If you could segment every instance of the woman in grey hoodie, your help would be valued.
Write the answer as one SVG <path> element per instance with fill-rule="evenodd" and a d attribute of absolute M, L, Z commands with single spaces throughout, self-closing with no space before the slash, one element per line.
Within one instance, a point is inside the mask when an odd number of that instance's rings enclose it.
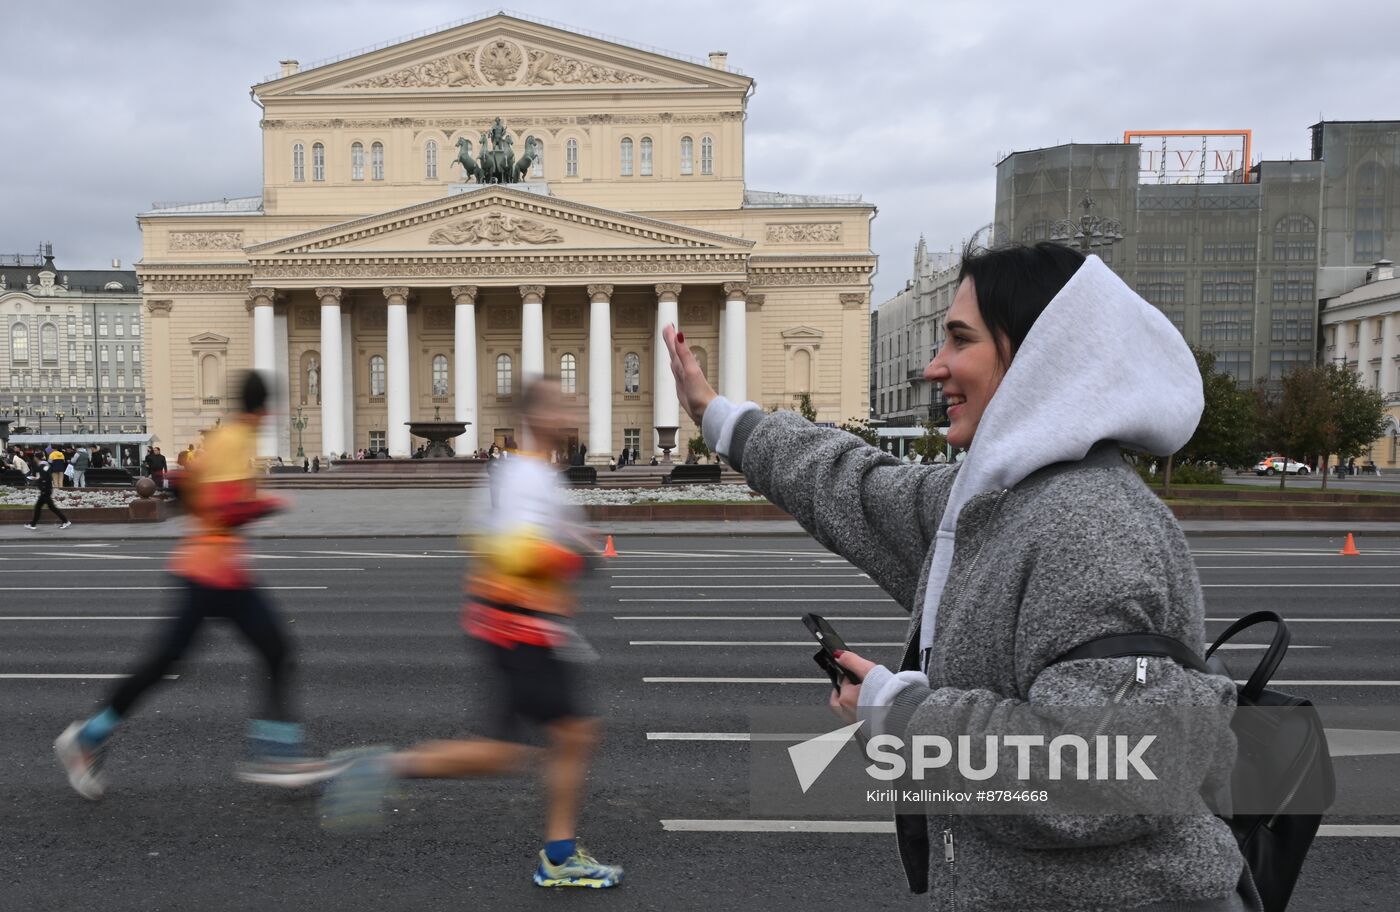
<path fill-rule="evenodd" d="M 663 330 L 681 403 L 703 430 L 708 445 L 827 547 L 865 570 L 912 615 L 904 655 L 895 671 L 848 652 L 839 661 L 864 682 L 844 685 L 831 703 L 849 721 L 859 714 L 907 742 L 921 734 L 1006 735 L 1024 733 L 1024 720 L 1051 706 L 1222 707 L 1235 700 L 1230 680 L 1189 670 L 1161 657 L 1055 661 L 1080 643 L 1115 633 L 1155 633 L 1172 635 L 1200 653 L 1204 644 L 1204 601 L 1190 549 L 1175 518 L 1123 459 L 1123 447 L 1164 455 L 1177 451 L 1193 434 L 1203 408 L 1202 382 L 1192 354 L 1174 326 L 1098 260 L 1053 244 L 999 249 L 965 257 L 943 345 L 923 376 L 941 385 L 950 421 L 948 442 L 969 452 L 961 464 L 910 466 L 844 432 L 816 427 L 793 412 L 770 413 L 717 396 L 674 328 Z M 930 892 L 936 909 L 1101 912 L 1228 912 L 1258 908 L 1257 897 L 1231 832 L 1202 802 L 1183 814 L 898 815 L 899 852 L 912 891 Z M 1228 726 L 1183 712 L 1171 759 L 1173 780 L 1192 791 L 1226 782 L 1236 747 Z"/>

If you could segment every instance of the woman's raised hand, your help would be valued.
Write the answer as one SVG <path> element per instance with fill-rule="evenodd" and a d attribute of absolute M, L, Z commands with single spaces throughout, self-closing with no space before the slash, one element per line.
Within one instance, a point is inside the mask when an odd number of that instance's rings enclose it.
<path fill-rule="evenodd" d="M 716 392 L 706 379 L 696 360 L 685 343 L 683 334 L 677 333 L 674 326 L 668 325 L 662 328 L 663 339 L 669 354 L 671 370 L 675 378 L 677 394 L 680 404 L 698 427 L 702 422 L 703 415 L 710 402 L 717 396 Z"/>

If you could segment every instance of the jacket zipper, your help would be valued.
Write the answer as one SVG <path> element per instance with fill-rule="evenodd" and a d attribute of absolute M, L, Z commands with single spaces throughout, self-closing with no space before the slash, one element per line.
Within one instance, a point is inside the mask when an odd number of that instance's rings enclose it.
<path fill-rule="evenodd" d="M 943 831 L 943 841 L 945 862 L 948 867 L 949 882 L 948 887 L 948 909 L 952 912 L 956 909 L 956 885 L 957 881 L 956 864 L 956 858 L 953 829 L 949 828 Z"/>
<path fill-rule="evenodd" d="M 1109 709 L 1102 718 L 1094 733 L 1095 737 L 1102 735 L 1116 713 L 1116 708 L 1136 686 L 1147 684 L 1147 658 L 1139 656 L 1136 660 L 1135 670 L 1115 691 L 1111 699 Z"/>

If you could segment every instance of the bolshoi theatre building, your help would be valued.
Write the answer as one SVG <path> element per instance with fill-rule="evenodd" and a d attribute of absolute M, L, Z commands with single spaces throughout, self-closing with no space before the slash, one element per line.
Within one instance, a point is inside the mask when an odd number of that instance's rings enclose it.
<path fill-rule="evenodd" d="M 234 407 L 239 371 L 253 366 L 277 377 L 277 406 L 260 439 L 260 457 L 293 456 L 300 437 L 307 455 L 382 448 L 404 457 L 416 446 L 407 423 L 438 418 L 467 422 L 455 449 L 462 454 L 516 437 L 514 403 L 528 377 L 555 375 L 579 419 L 573 437 L 600 463 L 626 446 L 654 450 L 657 428 L 677 427 L 681 450 L 695 429 L 679 408 L 659 328 L 677 324 L 713 385 L 727 396 L 788 408 L 807 391 L 822 422 L 867 416 L 872 205 L 851 196 L 812 196 L 748 190 L 744 176 L 746 107 L 756 83 L 728 67 L 725 54 L 689 60 L 511 16 L 493 15 L 308 68 L 291 61 L 251 90 L 261 112 L 263 183 L 259 195 L 190 204 L 159 204 L 140 215 L 148 420 L 160 446 L 182 448 Z"/>

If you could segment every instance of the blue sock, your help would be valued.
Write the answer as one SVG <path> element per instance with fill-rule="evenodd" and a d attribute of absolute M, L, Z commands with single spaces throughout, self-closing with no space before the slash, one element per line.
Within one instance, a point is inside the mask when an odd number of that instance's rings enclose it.
<path fill-rule="evenodd" d="M 120 717 L 113 708 L 108 707 L 89 719 L 78 733 L 78 740 L 89 748 L 100 746 L 116 728 L 120 721 Z"/>
<path fill-rule="evenodd" d="M 551 864 L 558 865 L 574 855 L 576 850 L 576 839 L 566 839 L 547 842 L 544 849 L 547 858 Z"/>

